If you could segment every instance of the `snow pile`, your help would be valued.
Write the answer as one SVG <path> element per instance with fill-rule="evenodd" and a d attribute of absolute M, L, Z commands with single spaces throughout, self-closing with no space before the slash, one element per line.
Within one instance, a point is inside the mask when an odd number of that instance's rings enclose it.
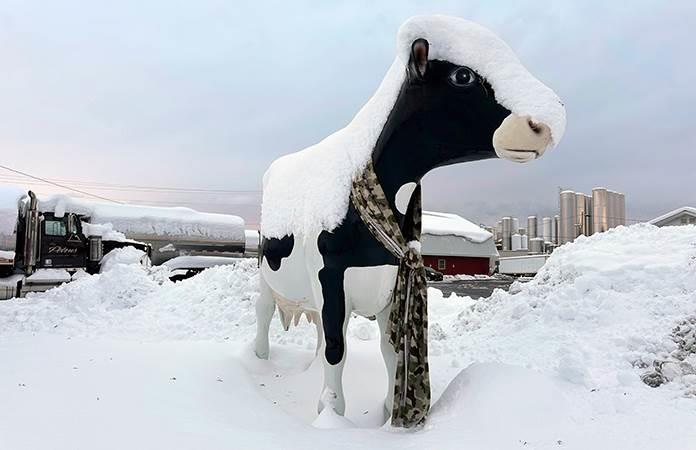
<path fill-rule="evenodd" d="M 174 283 L 168 280 L 168 269 L 164 267 L 144 267 L 137 261 L 143 252 L 129 247 L 110 252 L 100 274 L 84 277 L 41 294 L 29 294 L 26 299 L 18 299 L 0 304 L 0 328 L 6 332 L 49 332 L 81 337 L 114 336 L 153 339 L 225 339 L 231 336 L 248 337 L 251 329 L 255 326 L 254 305 L 258 282 L 256 260 L 241 260 L 236 264 L 211 268 L 192 279 Z"/>
<path fill-rule="evenodd" d="M 462 237 L 476 243 L 482 243 L 493 237 L 491 233 L 469 221 L 455 214 L 424 211 L 422 219 L 422 234 L 441 235 L 452 235 Z"/>
<path fill-rule="evenodd" d="M 376 92 L 348 125 L 317 144 L 299 152 L 287 155 L 275 161 L 264 175 L 264 188 L 262 208 L 262 232 L 264 236 L 278 238 L 292 234 L 308 237 L 322 230 L 332 230 L 339 225 L 347 209 L 352 178 L 362 171 L 375 145 L 404 81 L 411 45 L 417 38 L 426 38 L 429 43 L 429 58 L 443 60 L 471 67 L 487 79 L 495 91 L 497 101 L 515 114 L 523 116 L 528 115 L 550 127 L 554 144 L 559 143 L 565 129 L 565 109 L 556 94 L 528 72 L 507 44 L 489 30 L 477 24 L 459 18 L 435 15 L 413 17 L 403 24 L 398 33 L 396 58 Z"/>
<path fill-rule="evenodd" d="M 119 248 L 115 249 L 104 255 L 100 263 L 100 272 L 107 272 L 119 265 L 131 265 L 142 264 L 145 262 L 146 254 L 144 251 L 129 246 L 127 247 Z"/>
<path fill-rule="evenodd" d="M 620 227 L 588 238 L 582 237 L 557 249 L 534 279 L 526 284 L 514 285 L 509 293 L 497 291 L 486 301 L 471 302 L 469 308 L 452 310 L 445 316 L 435 311 L 435 321 L 448 336 L 457 336 L 441 345 L 435 344 L 434 351 L 453 355 L 462 366 L 474 361 L 500 361 L 553 373 L 570 382 L 594 389 L 614 388 L 640 382 L 640 377 L 647 369 L 673 359 L 680 346 L 671 334 L 675 326 L 683 327 L 696 310 L 696 227 L 657 228 L 650 225 L 637 225 L 630 227 Z M 696 388 L 696 378 L 687 365 L 693 366 L 694 357 L 681 352 L 679 360 L 684 361 L 683 370 L 669 372 L 676 389 L 690 391 Z M 694 348 L 690 338 L 685 338 L 689 349 Z M 678 332 L 680 336 L 688 336 L 685 330 Z M 466 348 L 467 352 L 460 356 L 460 348 Z"/>
<path fill-rule="evenodd" d="M 504 448 L 510 445 L 509 435 L 523 436 L 517 443 L 521 449 L 531 444 L 535 447 L 545 444 L 550 447 L 560 447 L 577 425 L 568 412 L 575 409 L 561 382 L 549 378 L 539 373 L 515 366 L 498 363 L 476 363 L 460 373 L 447 387 L 441 398 L 432 409 L 430 423 L 432 427 L 446 427 L 454 430 L 462 425 L 474 433 L 462 433 L 470 442 L 462 443 L 460 448 Z M 487 442 L 475 442 L 476 435 L 485 435 Z M 501 431 L 501 423 L 506 431 Z"/>

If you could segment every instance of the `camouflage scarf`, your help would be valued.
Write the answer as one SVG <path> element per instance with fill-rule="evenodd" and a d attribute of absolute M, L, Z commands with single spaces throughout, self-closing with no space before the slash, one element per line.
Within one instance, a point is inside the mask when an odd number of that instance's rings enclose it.
<path fill-rule="evenodd" d="M 353 180 L 351 195 L 351 202 L 372 234 L 391 253 L 400 260 L 396 284 L 394 289 L 389 320 L 389 339 L 397 354 L 397 362 L 392 410 L 392 426 L 410 428 L 424 422 L 430 407 L 430 385 L 427 352 L 427 282 L 420 250 L 421 217 L 422 213 L 420 185 L 414 190 L 412 217 L 405 223 L 411 223 L 413 228 L 411 234 L 415 240 L 407 243 L 377 177 L 371 159 L 362 174 Z"/>

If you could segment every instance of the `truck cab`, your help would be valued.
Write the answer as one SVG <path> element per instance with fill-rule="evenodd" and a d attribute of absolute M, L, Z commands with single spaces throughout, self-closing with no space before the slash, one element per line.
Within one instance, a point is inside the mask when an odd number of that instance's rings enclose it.
<path fill-rule="evenodd" d="M 89 256 L 89 241 L 82 232 L 81 220 L 73 213 L 65 214 L 61 217 L 57 217 L 51 212 L 44 212 L 40 222 L 39 245 L 39 252 L 40 258 L 37 258 L 37 268 L 63 268 L 86 267 Z"/>
<path fill-rule="evenodd" d="M 100 236 L 85 236 L 83 222 L 90 222 L 90 217 L 63 210 L 58 215 L 53 208 L 42 208 L 35 194 L 29 191 L 27 196 L 20 201 L 16 230 L 16 239 L 14 267 L 15 272 L 30 276 L 38 269 L 65 269 L 69 271 L 83 269 L 90 273 L 95 273 L 99 271 L 102 256 L 113 249 L 129 246 L 142 250 L 150 257 L 152 247 L 146 243 L 127 239 L 115 240 L 104 239 Z"/>

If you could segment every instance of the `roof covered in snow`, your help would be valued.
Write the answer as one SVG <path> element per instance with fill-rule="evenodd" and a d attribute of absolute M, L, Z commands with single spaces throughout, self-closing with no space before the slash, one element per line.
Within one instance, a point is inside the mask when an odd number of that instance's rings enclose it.
<path fill-rule="evenodd" d="M 664 214 L 653 219 L 649 221 L 650 224 L 659 225 L 669 220 L 670 219 L 675 218 L 685 213 L 696 216 L 696 207 L 684 206 Z"/>
<path fill-rule="evenodd" d="M 422 255 L 441 256 L 484 257 L 488 258 L 497 257 L 498 253 L 491 233 L 469 221 L 455 214 L 432 212 L 424 211 L 422 221 Z"/>
<path fill-rule="evenodd" d="M 278 238 L 291 234 L 307 236 L 325 230 L 332 230 L 342 222 L 348 206 L 351 181 L 364 167 L 368 160 L 405 79 L 406 67 L 412 42 L 420 37 L 429 41 L 429 58 L 448 61 L 470 67 L 486 78 L 495 91 L 497 101 L 515 114 L 531 116 L 533 120 L 547 124 L 551 129 L 553 143 L 559 143 L 565 129 L 565 109 L 556 94 L 528 72 L 507 44 L 489 30 L 475 23 L 459 18 L 435 15 L 413 17 L 404 23 L 399 30 L 397 40 L 397 56 L 376 92 L 348 125 L 317 144 L 302 151 L 284 156 L 273 163 L 264 176 L 264 186 L 261 229 L 264 236 Z"/>
<path fill-rule="evenodd" d="M 439 235 L 452 235 L 464 238 L 472 242 L 481 243 L 491 239 L 493 235 L 491 233 L 475 224 L 455 214 L 424 211 L 422 219 L 422 234 Z"/>

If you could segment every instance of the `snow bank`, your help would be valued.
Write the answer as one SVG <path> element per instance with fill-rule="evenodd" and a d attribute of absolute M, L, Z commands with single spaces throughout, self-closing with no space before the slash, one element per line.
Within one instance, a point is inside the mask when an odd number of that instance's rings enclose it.
<path fill-rule="evenodd" d="M 364 168 L 397 97 L 404 80 L 412 42 L 418 38 L 426 38 L 430 45 L 429 59 L 440 59 L 471 67 L 487 79 L 495 91 L 497 101 L 515 114 L 527 115 L 550 126 L 553 143 L 559 143 L 565 129 L 565 109 L 555 93 L 529 73 L 506 43 L 489 30 L 475 23 L 457 18 L 437 15 L 412 17 L 399 28 L 397 40 L 397 56 L 374 95 L 357 114 L 350 124 L 317 144 L 299 152 L 287 155 L 275 161 L 264 176 L 261 230 L 264 236 L 279 238 L 291 234 L 310 236 L 322 230 L 332 230 L 341 223 L 347 209 L 352 178 Z"/>
<path fill-rule="evenodd" d="M 154 442 L 168 443 L 168 448 L 224 448 L 244 442 L 244 448 L 330 446 L 334 448 L 375 448 L 588 449 L 694 449 L 696 416 L 695 377 L 688 373 L 693 361 L 696 301 L 696 226 L 662 228 L 638 225 L 618 228 L 561 246 L 532 281 L 478 302 L 466 297 L 444 297 L 438 289 L 429 289 L 429 332 L 431 375 L 435 401 L 428 424 L 422 431 L 399 433 L 388 428 L 316 430 L 311 425 L 335 427 L 377 426 L 385 384 L 376 323 L 360 318 L 352 320 L 348 330 L 346 377 L 348 416 L 345 421 L 326 414 L 317 419 L 316 408 L 322 366 L 312 362 L 316 335 L 313 326 L 305 323 L 285 333 L 276 317 L 271 325 L 271 362 L 254 359 L 249 347 L 255 333 L 254 302 L 258 294 L 258 272 L 254 259 L 209 269 L 193 278 L 172 284 L 165 268 L 148 268 L 135 264 L 115 264 L 111 269 L 24 299 L 0 302 L 0 357 L 4 362 L 0 377 L 0 393 L 6 408 L 0 408 L 0 445 L 6 437 L 9 448 L 84 448 L 105 447 L 85 437 L 86 430 L 100 429 L 94 439 L 118 443 L 115 448 L 138 448 Z M 97 426 L 105 421 L 132 427 L 136 434 L 111 431 Z M 640 377 L 653 372 L 664 378 L 657 389 L 648 386 Z M 24 430 L 29 426 L 43 429 L 29 444 Z M 75 426 L 72 412 L 94 411 Z"/>
<path fill-rule="evenodd" d="M 497 291 L 487 300 L 471 304 L 469 308 L 453 311 L 444 316 L 435 312 L 436 321 L 447 336 L 457 336 L 435 350 L 456 354 L 458 348 L 470 349 L 457 359 L 462 366 L 474 361 L 494 360 L 554 373 L 570 382 L 596 389 L 616 388 L 640 382 L 640 377 L 669 356 L 678 347 L 671 335 L 673 329 L 696 313 L 696 227 L 659 228 L 649 225 L 636 225 L 629 227 L 621 227 L 590 237 L 581 237 L 557 249 L 532 281 L 512 287 L 510 293 Z M 690 368 L 672 377 L 674 389 L 690 391 L 696 387 Z"/>
<path fill-rule="evenodd" d="M 41 294 L 30 294 L 24 299 L 17 299 L 0 304 L 0 328 L 8 332 L 53 332 L 78 337 L 112 336 L 154 339 L 224 339 L 239 329 L 240 324 L 246 324 L 241 335 L 247 336 L 255 321 L 253 300 L 257 294 L 257 269 L 255 260 L 241 260 L 236 264 L 211 268 L 192 279 L 176 283 L 169 281 L 167 267 L 145 267 L 138 263 L 133 263 L 134 257 L 143 255 L 138 250 L 128 247 L 109 252 L 114 260 L 106 262 L 103 273 L 84 277 Z"/>
<path fill-rule="evenodd" d="M 455 214 L 424 211 L 422 221 L 422 233 L 434 235 L 450 235 L 459 236 L 476 243 L 482 243 L 493 237 L 491 233 L 469 221 Z"/>
<path fill-rule="evenodd" d="M 494 361 L 530 367 L 555 374 L 569 381 L 589 387 L 602 387 L 635 382 L 656 362 L 667 358 L 678 346 L 671 336 L 673 329 L 696 313 L 696 226 L 662 228 L 646 225 L 617 228 L 591 237 L 581 237 L 557 249 L 537 276 L 528 283 L 513 285 L 510 292 L 496 290 L 490 298 L 480 301 L 456 297 L 444 298 L 436 288 L 429 291 L 430 317 L 435 332 L 431 331 L 431 354 L 451 356 L 461 367 L 477 361 Z M 138 336 L 223 339 L 234 329 L 240 330 L 239 336 L 252 337 L 255 324 L 253 301 L 258 294 L 256 259 L 241 259 L 228 265 L 210 268 L 193 278 L 175 284 L 167 280 L 167 267 L 144 267 L 139 264 L 122 264 L 137 261 L 141 253 L 131 247 L 112 252 L 116 257 L 106 273 L 90 276 L 31 297 L 2 303 L 0 307 L 0 330 L 61 331 L 81 333 L 86 329 L 109 333 L 133 333 Z M 103 303 L 122 306 L 115 308 L 128 315 L 128 326 L 114 330 L 107 327 L 112 320 L 91 313 L 93 308 L 101 311 Z M 314 327 L 302 328 L 288 341 L 277 327 L 282 342 L 293 342 L 304 348 L 314 348 Z M 349 333 L 356 336 L 373 336 L 372 330 L 356 325 Z M 76 305 L 86 306 L 76 314 Z M 676 383 L 691 383 L 689 377 Z"/>

